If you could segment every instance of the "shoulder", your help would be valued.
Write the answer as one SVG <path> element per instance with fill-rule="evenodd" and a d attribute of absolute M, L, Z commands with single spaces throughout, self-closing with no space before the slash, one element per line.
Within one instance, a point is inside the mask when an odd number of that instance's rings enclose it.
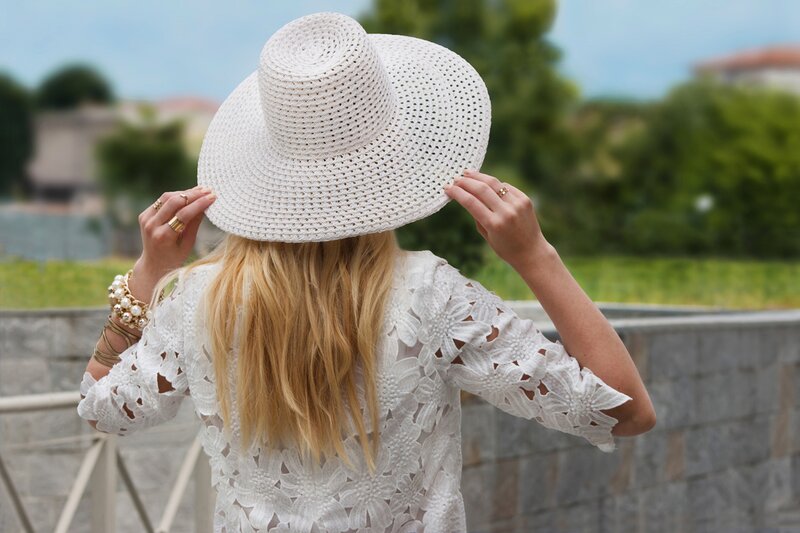
<path fill-rule="evenodd" d="M 441 308 L 466 280 L 457 268 L 453 266 L 444 258 L 428 250 L 409 251 L 409 259 L 407 271 L 406 287 L 414 293 L 414 306 L 418 311 L 424 308 L 430 311 Z"/>
<path fill-rule="evenodd" d="M 177 282 L 173 292 L 179 295 L 186 302 L 193 302 L 199 299 L 207 285 L 220 270 L 220 263 L 205 263 L 193 266 L 191 264 L 180 271 Z"/>
<path fill-rule="evenodd" d="M 406 260 L 410 268 L 422 269 L 423 270 L 427 268 L 428 270 L 435 269 L 438 265 L 449 264 L 447 260 L 437 255 L 430 250 L 424 249 L 422 250 L 403 250 L 403 254 L 407 258 Z"/>
<path fill-rule="evenodd" d="M 209 284 L 221 269 L 219 263 L 205 263 L 194 266 L 189 265 L 181 271 L 174 292 L 180 300 L 180 305 L 175 309 L 180 309 L 179 313 L 181 317 L 184 334 L 188 341 L 194 342 L 198 335 L 198 327 L 202 326 L 203 320 L 201 313 L 203 306 L 203 297 Z"/>
<path fill-rule="evenodd" d="M 218 273 L 221 268 L 221 263 L 214 262 L 212 263 L 205 263 L 193 266 L 185 271 L 183 276 L 184 280 L 187 285 L 195 285 L 207 283 L 212 277 Z"/>
<path fill-rule="evenodd" d="M 421 250 L 415 252 L 417 256 L 418 271 L 424 284 L 428 285 L 445 284 L 451 284 L 463 277 L 460 269 L 453 265 L 446 259 L 429 250 Z"/>
<path fill-rule="evenodd" d="M 412 286 L 423 286 L 432 284 L 437 271 L 441 266 L 450 264 L 446 260 L 429 250 L 405 250 L 401 254 L 404 258 L 403 271 L 405 284 Z"/>

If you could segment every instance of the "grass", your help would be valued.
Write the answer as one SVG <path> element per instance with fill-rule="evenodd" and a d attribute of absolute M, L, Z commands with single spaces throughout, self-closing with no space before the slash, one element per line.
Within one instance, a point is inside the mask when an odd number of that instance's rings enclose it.
<path fill-rule="evenodd" d="M 581 286 L 594 301 L 688 305 L 705 305 L 744 309 L 775 309 L 800 307 L 800 261 L 762 261 L 719 259 L 672 258 L 657 259 L 619 256 L 597 257 L 563 257 L 565 264 Z M 54 261 L 40 262 L 12 259 L 0 263 L 0 308 L 33 309 L 48 307 L 87 307 L 107 305 L 106 288 L 116 274 L 127 272 L 136 259 L 113 257 L 98 261 Z M 505 299 L 534 299 L 533 294 L 513 269 L 491 253 L 487 264 L 473 277 Z"/>
<path fill-rule="evenodd" d="M 116 274 L 123 274 L 134 265 L 136 259 L 113 257 L 96 261 L 45 261 L 41 262 L 16 259 L 0 262 L 0 308 L 32 309 L 58 307 L 92 307 L 108 305 L 107 288 Z"/>
<path fill-rule="evenodd" d="M 765 261 L 724 259 L 670 258 L 645 258 L 626 256 L 580 257 L 562 257 L 565 264 L 580 285 L 592 300 L 606 302 L 717 306 L 738 309 L 780 309 L 800 307 L 800 261 Z M 533 294 L 518 274 L 503 261 L 493 257 L 473 277 L 505 299 L 534 299 Z"/>

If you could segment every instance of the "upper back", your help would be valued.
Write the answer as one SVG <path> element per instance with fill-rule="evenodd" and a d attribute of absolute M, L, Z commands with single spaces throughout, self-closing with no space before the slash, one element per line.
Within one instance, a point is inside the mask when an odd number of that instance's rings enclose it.
<path fill-rule="evenodd" d="M 422 346 L 420 339 L 420 329 L 425 327 L 424 320 L 433 302 L 430 296 L 434 289 L 436 267 L 447 262 L 429 250 L 401 250 L 398 254 L 392 289 L 387 299 L 383 319 L 380 345 L 376 355 L 378 363 L 378 395 L 385 414 L 390 404 L 400 400 L 393 396 L 394 390 L 391 385 L 395 376 L 385 376 L 379 372 L 391 372 L 393 366 L 401 359 L 413 358 L 413 364 L 418 366 L 419 376 L 424 372 L 425 362 L 419 360 Z M 214 386 L 215 379 L 212 358 L 205 335 L 207 328 L 202 306 L 202 299 L 209 282 L 219 271 L 220 264 L 213 263 L 197 267 L 185 278 L 183 291 L 185 350 L 191 361 L 188 366 L 190 388 L 200 415 L 218 415 L 218 406 Z M 235 371 L 236 353 L 229 353 L 235 363 L 229 367 L 231 380 Z M 400 366 L 410 371 L 411 362 L 400 362 Z M 402 390 L 411 393 L 411 383 L 404 383 Z"/>

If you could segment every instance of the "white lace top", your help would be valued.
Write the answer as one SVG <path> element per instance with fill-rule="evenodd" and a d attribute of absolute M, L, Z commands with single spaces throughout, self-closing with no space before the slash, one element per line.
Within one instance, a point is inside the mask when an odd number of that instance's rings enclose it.
<path fill-rule="evenodd" d="M 203 446 L 209 457 L 216 491 L 215 528 L 216 532 L 437 532 L 467 531 L 460 483 L 462 466 L 460 389 L 477 395 L 506 412 L 585 439 L 603 451 L 612 452 L 616 446 L 610 431 L 617 420 L 601 412 L 632 399 L 609 386 L 567 353 L 561 343 L 548 341 L 530 320 L 520 318 L 502 299 L 428 250 L 403 252 L 399 258 L 392 297 L 387 307 L 379 357 L 378 393 L 381 412 L 380 448 L 375 476 L 371 476 L 362 458 L 351 469 L 339 457 L 314 465 L 289 448 L 272 454 L 253 447 L 246 453 L 238 452 L 238 425 L 234 415 L 232 442 L 224 437 L 216 399 L 212 361 L 204 347 L 198 306 L 204 285 L 218 267 L 210 264 L 191 272 L 156 309 L 139 342 L 127 349 L 108 375 L 97 382 L 86 372 L 80 388 L 85 397 L 78 406 L 80 417 L 97 421 L 98 430 L 123 435 L 165 422 L 176 415 L 181 400 L 190 395 L 202 424 Z M 352 458 L 361 458 L 357 433 L 345 439 Z M 174 390 L 159 394 L 158 374 L 171 383 Z"/>

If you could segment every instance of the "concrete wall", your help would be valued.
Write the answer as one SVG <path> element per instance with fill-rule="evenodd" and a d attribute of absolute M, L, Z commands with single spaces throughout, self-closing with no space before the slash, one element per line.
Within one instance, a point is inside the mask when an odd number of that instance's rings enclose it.
<path fill-rule="evenodd" d="M 116 229 L 105 215 L 82 208 L 78 201 L 65 204 L 34 204 L 26 202 L 0 202 L 0 262 L 8 256 L 31 260 L 99 260 L 112 254 L 135 257 L 141 253 L 141 238 L 138 227 L 127 229 Z M 206 255 L 224 235 L 205 217 L 197 234 L 196 249 L 201 256 Z"/>
<path fill-rule="evenodd" d="M 33 311 L 0 311 L 0 396 L 76 390 L 107 313 L 107 308 Z M 91 436 L 92 430 L 72 408 L 31 414 L 0 415 L 0 452 L 23 498 L 36 531 L 52 531 L 60 513 L 89 441 L 33 447 L 31 443 L 78 435 Z M 153 522 L 157 522 L 166 504 L 166 499 L 184 454 L 197 432 L 198 426 L 190 401 L 186 401 L 173 423 L 119 440 L 120 449 Z M 144 531 L 121 482 L 118 487 L 117 510 L 119 531 L 134 533 Z M 4 488 L 0 485 L 0 532 L 20 532 L 14 512 Z M 192 532 L 192 483 L 172 531 Z M 89 497 L 83 499 L 70 532 L 89 531 Z"/>
<path fill-rule="evenodd" d="M 562 532 L 797 531 L 800 527 L 800 349 L 800 310 L 780 312 L 656 317 L 612 320 L 633 356 L 646 383 L 658 415 L 657 428 L 639 437 L 617 437 L 617 452 L 605 454 L 574 436 L 559 433 L 505 413 L 470 395 L 463 396 L 463 488 L 470 532 Z M 76 389 L 107 310 L 90 310 L 0 311 L 0 396 Z M 70 410 L 0 416 L 0 450 L 38 530 L 52 530 L 89 441 L 59 444 L 58 438 L 91 434 L 88 426 Z M 159 518 L 183 453 L 197 431 L 190 400 L 173 423 L 120 440 L 121 448 L 153 521 Z M 141 531 L 130 501 L 120 484 L 117 505 L 120 531 Z M 0 487 L 0 531 L 19 531 L 6 491 Z M 192 531 L 191 483 L 173 531 Z M 72 531 L 88 531 L 88 501 L 83 500 Z M 536 314 L 535 306 L 518 303 L 519 314 Z M 550 338 L 558 338 L 549 323 L 542 321 L 540 327 Z M 56 441 L 44 449 L 30 444 L 39 441 Z"/>
<path fill-rule="evenodd" d="M 464 487 L 471 531 L 513 532 L 574 531 L 602 532 L 759 531 L 799 531 L 800 525 L 800 426 L 797 366 L 800 362 L 800 312 L 755 313 L 748 315 L 678 317 L 613 321 L 644 379 L 658 415 L 657 427 L 638 437 L 617 437 L 617 451 L 609 455 L 582 443 L 579 438 L 538 428 L 472 398 L 463 404 Z"/>
<path fill-rule="evenodd" d="M 101 217 L 78 213 L 56 213 L 38 212 L 22 209 L 17 204 L 0 205 L 0 256 L 5 255 L 15 256 L 26 259 L 45 260 L 53 259 L 86 260 L 100 259 L 112 252 L 111 241 L 112 230 L 108 222 Z"/>

